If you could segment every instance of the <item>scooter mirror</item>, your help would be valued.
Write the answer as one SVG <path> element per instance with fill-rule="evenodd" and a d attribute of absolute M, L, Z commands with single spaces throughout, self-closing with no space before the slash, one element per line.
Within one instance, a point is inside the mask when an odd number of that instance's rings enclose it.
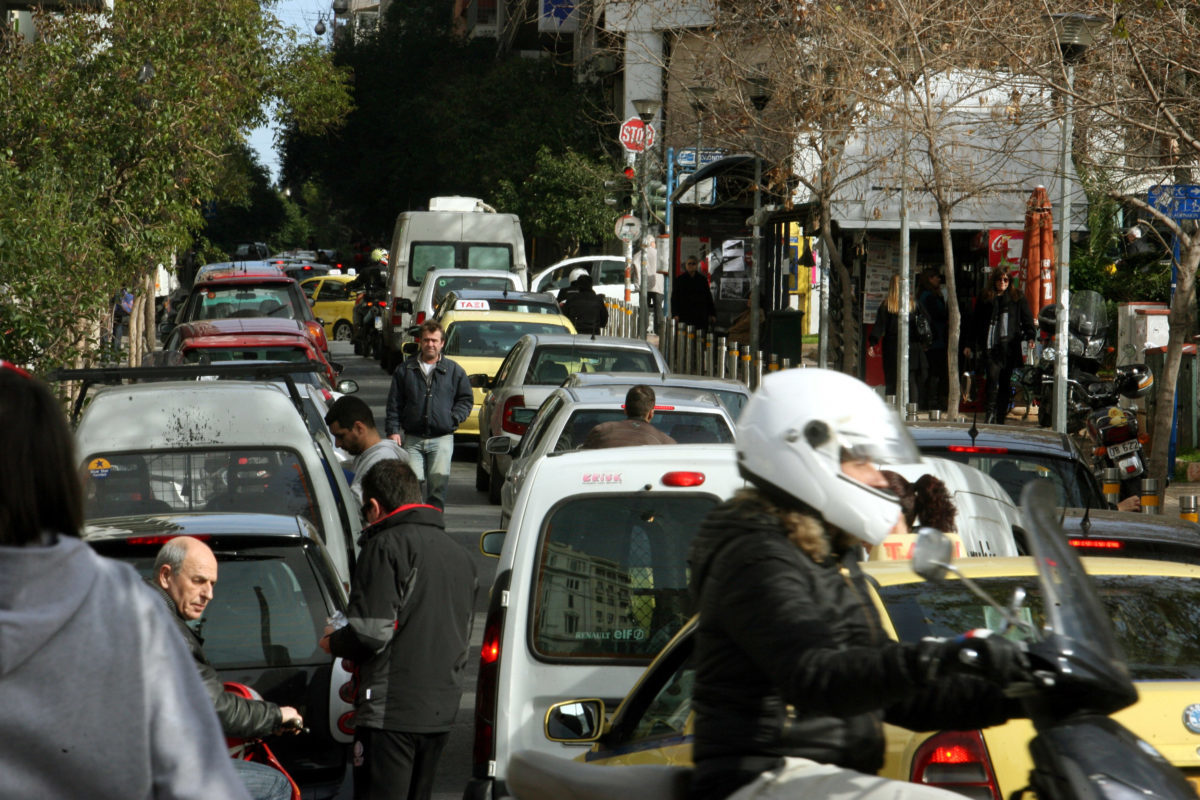
<path fill-rule="evenodd" d="M 948 571 L 953 552 L 953 542 L 942 532 L 932 527 L 922 527 L 917 529 L 917 538 L 912 555 L 912 565 L 914 572 L 926 580 L 933 581 L 940 581 Z"/>

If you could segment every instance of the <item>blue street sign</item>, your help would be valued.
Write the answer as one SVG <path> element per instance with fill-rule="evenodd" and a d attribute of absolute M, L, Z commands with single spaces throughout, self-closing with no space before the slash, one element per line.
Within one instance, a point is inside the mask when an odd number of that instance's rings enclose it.
<path fill-rule="evenodd" d="M 689 171 L 695 171 L 696 165 L 696 148 L 681 148 L 676 157 L 676 164 L 682 169 Z M 717 161 L 725 155 L 725 150 L 718 148 L 702 148 L 700 152 L 700 163 L 702 167 Z"/>
<path fill-rule="evenodd" d="M 1151 187 L 1148 193 L 1147 202 L 1172 218 L 1178 220 L 1200 220 L 1200 185 L 1169 185 Z"/>

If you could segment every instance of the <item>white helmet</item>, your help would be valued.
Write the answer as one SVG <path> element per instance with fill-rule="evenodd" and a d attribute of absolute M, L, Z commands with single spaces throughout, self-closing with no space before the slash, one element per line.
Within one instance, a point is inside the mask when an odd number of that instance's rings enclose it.
<path fill-rule="evenodd" d="M 825 521 L 871 544 L 880 544 L 894 527 L 901 513 L 898 498 L 889 491 L 871 487 L 851 478 L 842 471 L 842 461 L 863 459 L 879 466 L 920 462 L 920 455 L 898 417 L 870 387 L 855 378 L 835 371 L 809 368 L 788 370 L 767 375 L 740 415 L 737 426 L 736 447 L 741 475 L 764 490 L 792 497 L 817 511 Z"/>
<path fill-rule="evenodd" d="M 585 275 L 590 277 L 590 270 L 586 267 L 578 267 L 569 272 L 569 282 L 573 283 Z"/>

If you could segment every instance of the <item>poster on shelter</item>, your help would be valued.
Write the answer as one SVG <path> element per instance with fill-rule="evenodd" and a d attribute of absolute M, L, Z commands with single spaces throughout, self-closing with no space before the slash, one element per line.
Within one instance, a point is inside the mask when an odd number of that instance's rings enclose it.
<path fill-rule="evenodd" d="M 713 264 L 710 256 L 710 273 L 717 265 L 724 273 L 741 272 L 746 271 L 745 252 L 745 241 L 741 239 L 723 240 L 720 255 L 719 265 Z"/>

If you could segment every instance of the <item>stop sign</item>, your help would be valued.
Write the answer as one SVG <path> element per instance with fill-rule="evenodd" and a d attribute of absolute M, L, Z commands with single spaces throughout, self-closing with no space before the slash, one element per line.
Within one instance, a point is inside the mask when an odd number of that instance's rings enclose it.
<path fill-rule="evenodd" d="M 631 117 L 622 124 L 620 131 L 619 140 L 625 150 L 636 153 L 641 152 L 653 146 L 656 132 L 653 126 L 642 122 L 638 117 Z"/>

